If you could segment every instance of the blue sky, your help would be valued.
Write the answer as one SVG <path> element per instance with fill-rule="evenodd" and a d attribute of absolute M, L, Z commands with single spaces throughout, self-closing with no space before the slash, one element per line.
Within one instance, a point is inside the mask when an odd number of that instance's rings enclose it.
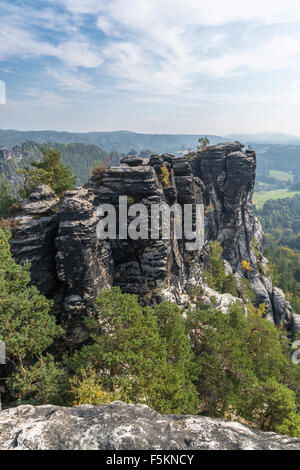
<path fill-rule="evenodd" d="M 76 131 L 129 130 L 138 132 L 205 133 L 224 135 L 235 132 L 281 131 L 300 136 L 299 116 L 300 107 L 300 0 L 254 0 L 247 2 L 240 0 L 102 0 L 0 1 L 0 79 L 6 83 L 7 97 L 6 105 L 0 103 L 0 128 L 23 129 L 50 129 Z"/>

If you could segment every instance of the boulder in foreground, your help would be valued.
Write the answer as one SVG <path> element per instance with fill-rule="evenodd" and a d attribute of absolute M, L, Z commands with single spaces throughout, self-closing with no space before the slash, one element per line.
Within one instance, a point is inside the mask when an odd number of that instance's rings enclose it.
<path fill-rule="evenodd" d="M 238 423 L 198 416 L 168 415 L 162 415 L 144 405 L 130 405 L 119 402 L 114 402 L 108 405 L 94 407 L 86 405 L 72 408 L 66 408 L 49 405 L 34 407 L 30 405 L 21 406 L 5 410 L 0 413 L 0 450 L 141 450 L 145 449 L 150 450 L 300 450 L 300 439 L 293 438 L 272 433 L 265 433 Z"/>

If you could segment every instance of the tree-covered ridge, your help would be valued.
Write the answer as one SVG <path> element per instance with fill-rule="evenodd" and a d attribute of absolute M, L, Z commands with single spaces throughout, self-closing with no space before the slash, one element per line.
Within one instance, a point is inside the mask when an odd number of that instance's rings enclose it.
<path fill-rule="evenodd" d="M 294 312 L 300 315 L 300 195 L 297 195 L 290 199 L 272 200 L 266 202 L 261 210 L 256 211 L 265 233 L 264 238 L 264 250 L 265 256 L 270 260 L 269 272 L 275 285 L 283 289 L 292 305 Z"/>
<path fill-rule="evenodd" d="M 256 211 L 263 228 L 267 245 L 273 242 L 275 242 L 282 246 L 287 246 L 300 252 L 300 195 L 296 195 L 292 198 L 274 200 L 270 200 L 266 202 L 261 210 Z"/>

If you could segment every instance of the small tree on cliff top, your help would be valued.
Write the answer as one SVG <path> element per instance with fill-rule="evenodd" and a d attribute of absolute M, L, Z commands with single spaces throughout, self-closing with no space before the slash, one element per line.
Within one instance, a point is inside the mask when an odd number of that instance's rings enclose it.
<path fill-rule="evenodd" d="M 203 151 L 207 149 L 210 144 L 210 142 L 209 140 L 206 136 L 204 137 L 199 138 L 198 143 L 199 141 L 199 144 L 197 148 L 198 150 L 203 152 Z"/>
<path fill-rule="evenodd" d="M 61 161 L 60 153 L 53 149 L 44 149 L 42 151 L 42 161 L 32 163 L 32 168 L 28 168 L 17 171 L 25 177 L 25 181 L 24 188 L 21 195 L 24 199 L 33 191 L 36 186 L 43 184 L 49 185 L 58 196 L 61 197 L 65 191 L 72 189 L 76 182 L 76 178 L 72 174 L 70 167 L 64 165 Z"/>

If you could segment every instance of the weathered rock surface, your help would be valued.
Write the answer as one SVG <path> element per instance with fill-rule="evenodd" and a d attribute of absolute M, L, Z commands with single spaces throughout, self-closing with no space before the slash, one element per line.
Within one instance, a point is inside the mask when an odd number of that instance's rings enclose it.
<path fill-rule="evenodd" d="M 263 229 L 254 214 L 252 200 L 255 180 L 256 158 L 254 151 L 250 150 L 243 152 L 241 143 L 233 142 L 213 146 L 202 152 L 197 152 L 178 158 L 168 154 L 153 155 L 148 159 L 142 159 L 135 154 L 124 158 L 119 166 L 110 167 L 95 177 L 83 188 L 78 188 L 65 194 L 56 213 L 58 202 L 49 188 L 38 188 L 23 205 L 23 211 L 16 219 L 19 225 L 12 235 L 12 253 L 18 261 L 24 261 L 27 256 L 32 263 L 32 280 L 45 294 L 54 297 L 64 325 L 70 332 L 70 342 L 80 342 L 85 336 L 80 327 L 82 318 L 88 314 L 95 298 L 101 290 L 118 284 L 124 292 L 137 294 L 144 305 L 153 304 L 167 299 L 182 305 L 186 304 L 188 291 L 195 285 L 203 285 L 202 273 L 210 267 L 209 241 L 217 240 L 222 244 L 224 262 L 227 273 L 233 273 L 238 280 L 248 278 L 254 291 L 257 304 L 266 303 L 268 319 L 276 323 L 285 322 L 291 326 L 291 308 L 282 291 L 274 287 L 264 273 L 265 260 L 262 255 Z M 185 204 L 192 206 L 194 218 L 196 204 L 203 204 L 205 209 L 206 241 L 201 251 L 188 251 L 185 238 L 178 240 L 173 236 L 168 239 L 150 239 L 150 217 L 146 215 L 144 221 L 148 226 L 146 232 L 148 239 L 125 239 L 117 234 L 117 239 L 97 240 L 96 227 L 100 219 L 96 211 L 100 204 L 113 204 L 117 210 L 117 227 L 119 223 L 119 198 L 126 195 L 129 208 L 133 204 L 142 204 L 150 210 L 152 204 L 179 205 L 182 210 Z M 228 295 L 219 299 L 220 308 L 227 310 L 231 299 Z M 250 270 L 244 270 L 241 265 L 243 260 L 250 264 Z M 129 214 L 125 229 L 137 215 Z M 175 217 L 171 215 L 171 231 L 174 227 Z"/>
<path fill-rule="evenodd" d="M 91 191 L 81 188 L 71 191 L 67 191 L 64 195 L 58 215 L 59 223 L 57 235 L 55 242 L 57 251 L 55 256 L 57 275 L 63 289 L 63 304 L 61 321 L 67 332 L 67 339 L 73 343 L 80 343 L 88 336 L 82 325 L 82 319 L 87 316 L 91 309 L 95 298 L 102 290 L 110 288 L 112 281 L 112 263 L 110 247 L 109 243 L 98 240 L 96 230 L 99 219 L 96 213 L 93 203 L 94 196 Z"/>
<path fill-rule="evenodd" d="M 58 223 L 57 212 L 59 205 L 59 200 L 51 189 L 47 186 L 43 185 L 38 187 L 22 205 L 22 213 L 15 217 L 15 226 L 11 243 L 11 251 L 17 262 L 22 263 L 28 260 L 31 264 L 31 275 L 33 283 L 38 287 L 42 294 L 51 296 L 55 290 L 57 283 L 57 279 L 55 261 L 55 239 L 57 232 Z"/>
<path fill-rule="evenodd" d="M 130 405 L 119 402 L 114 402 L 110 404 L 96 407 L 86 405 L 72 408 L 62 408 L 49 405 L 36 407 L 28 405 L 8 409 L 0 413 L 0 450 L 144 450 L 296 450 L 300 450 L 300 439 L 293 438 L 273 433 L 264 433 L 239 423 L 197 416 L 169 415 L 161 415 L 145 405 Z"/>
<path fill-rule="evenodd" d="M 225 313 L 228 313 L 230 305 L 240 300 L 232 295 L 227 293 L 223 294 L 221 294 L 212 289 L 208 287 L 204 287 L 204 292 L 202 297 L 202 301 L 207 304 L 211 304 L 211 299 L 214 298 L 215 304 L 215 305 Z"/>

